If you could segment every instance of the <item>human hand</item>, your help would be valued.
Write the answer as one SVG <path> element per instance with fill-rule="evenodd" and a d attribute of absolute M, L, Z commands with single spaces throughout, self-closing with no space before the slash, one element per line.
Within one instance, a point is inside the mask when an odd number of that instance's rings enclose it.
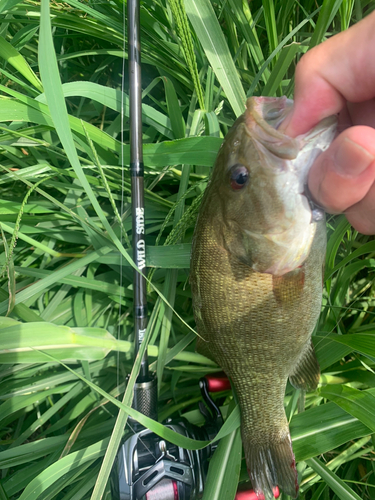
<path fill-rule="evenodd" d="M 292 113 L 283 126 L 283 132 L 293 137 L 306 132 L 324 118 L 333 114 L 339 113 L 338 135 L 329 148 L 319 156 L 310 171 L 308 182 L 309 189 L 315 201 L 329 212 L 334 213 L 345 212 L 347 218 L 354 228 L 365 234 L 375 234 L 375 11 L 363 20 L 346 31 L 335 36 L 308 52 L 302 57 L 296 68 L 294 106 Z"/>

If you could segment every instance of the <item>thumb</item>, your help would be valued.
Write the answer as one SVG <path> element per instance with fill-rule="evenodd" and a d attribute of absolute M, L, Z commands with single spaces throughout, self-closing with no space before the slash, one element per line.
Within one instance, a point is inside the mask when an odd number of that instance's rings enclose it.
<path fill-rule="evenodd" d="M 337 137 L 326 151 L 319 156 L 310 171 L 308 182 L 309 189 L 315 201 L 329 212 L 338 213 L 345 211 L 365 198 L 375 179 L 375 131 L 372 127 L 362 126 L 356 126 L 346 130 Z"/>

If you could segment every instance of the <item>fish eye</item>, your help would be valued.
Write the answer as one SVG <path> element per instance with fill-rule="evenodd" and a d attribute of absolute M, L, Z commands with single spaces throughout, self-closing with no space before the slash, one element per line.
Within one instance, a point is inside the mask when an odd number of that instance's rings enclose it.
<path fill-rule="evenodd" d="M 236 190 L 240 190 L 241 189 L 246 185 L 249 178 L 249 173 L 246 167 L 242 165 L 239 164 L 233 165 L 230 170 L 230 180 L 232 189 Z"/>

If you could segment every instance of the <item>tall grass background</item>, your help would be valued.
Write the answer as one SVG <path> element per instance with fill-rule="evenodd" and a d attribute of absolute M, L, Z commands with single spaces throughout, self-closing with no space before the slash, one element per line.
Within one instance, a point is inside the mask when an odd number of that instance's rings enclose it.
<path fill-rule="evenodd" d="M 113 498 L 108 479 L 120 441 L 130 430 L 126 420 L 129 414 L 169 441 L 194 450 L 206 444 L 180 436 L 130 409 L 132 388 L 140 365 L 140 358 L 133 364 L 132 347 L 133 319 L 129 159 L 126 30 L 124 23 L 126 5 L 122 1 L 69 0 L 64 2 L 0 0 L 0 217 L 1 237 L 0 340 L 0 500 L 69 500 Z M 218 370 L 214 364 L 194 351 L 195 334 L 188 277 L 190 246 L 197 208 L 221 141 L 237 116 L 243 112 L 245 98 L 250 95 L 293 96 L 295 64 L 305 51 L 368 15 L 375 5 L 369 0 L 252 0 L 145 0 L 141 2 L 142 62 L 147 261 L 150 271 L 148 301 L 150 319 L 146 339 L 152 368 L 158 374 L 159 420 L 182 415 L 194 424 L 204 424 L 198 408 L 200 376 Z M 375 499 L 374 454 L 375 408 L 374 239 L 355 232 L 341 215 L 328 219 L 328 245 L 322 313 L 313 338 L 322 370 L 321 387 L 306 395 L 302 412 L 299 393 L 288 386 L 285 401 L 301 483 L 301 500 Z M 220 432 L 221 440 L 207 478 L 204 500 L 232 500 L 239 482 L 248 481 L 239 438 L 239 411 L 235 407 Z M 223 414 L 227 416 L 232 397 L 230 392 L 224 394 Z M 125 389 L 126 374 L 132 375 Z"/>

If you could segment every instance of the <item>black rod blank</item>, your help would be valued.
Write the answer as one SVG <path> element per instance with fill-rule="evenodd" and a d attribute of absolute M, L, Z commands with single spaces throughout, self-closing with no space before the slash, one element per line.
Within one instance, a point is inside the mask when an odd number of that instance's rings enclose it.
<path fill-rule="evenodd" d="M 128 53 L 129 75 L 129 107 L 130 129 L 130 163 L 132 206 L 132 230 L 133 260 L 143 274 L 146 268 L 145 222 L 144 211 L 144 177 L 142 135 L 142 113 L 141 66 L 140 33 L 140 23 L 139 0 L 128 0 Z M 135 270 L 133 283 L 134 291 L 134 303 L 135 357 L 143 340 L 147 325 L 147 287 L 145 278 Z M 146 352 L 141 365 L 139 380 L 148 380 L 148 362 Z"/>

